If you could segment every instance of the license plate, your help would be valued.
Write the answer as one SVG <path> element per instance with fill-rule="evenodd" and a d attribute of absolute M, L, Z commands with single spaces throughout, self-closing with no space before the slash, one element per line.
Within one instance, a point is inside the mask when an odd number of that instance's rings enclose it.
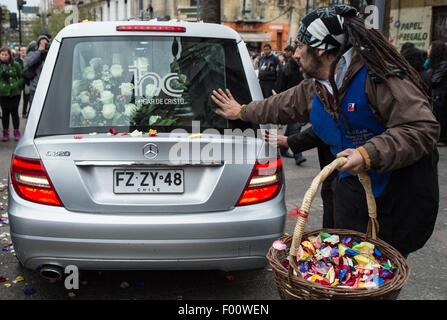
<path fill-rule="evenodd" d="M 142 194 L 165 193 L 184 193 L 184 174 L 183 170 L 157 170 L 114 170 L 114 193 L 119 194 Z"/>

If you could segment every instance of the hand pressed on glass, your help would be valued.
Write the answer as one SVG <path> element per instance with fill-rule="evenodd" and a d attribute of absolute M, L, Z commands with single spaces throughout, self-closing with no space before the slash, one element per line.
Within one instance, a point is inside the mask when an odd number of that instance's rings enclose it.
<path fill-rule="evenodd" d="M 219 115 L 227 119 L 233 120 L 240 119 L 240 114 L 242 107 L 234 98 L 231 93 L 227 88 L 225 93 L 221 88 L 217 90 L 213 90 L 213 94 L 211 97 L 218 107 L 215 112 Z"/>

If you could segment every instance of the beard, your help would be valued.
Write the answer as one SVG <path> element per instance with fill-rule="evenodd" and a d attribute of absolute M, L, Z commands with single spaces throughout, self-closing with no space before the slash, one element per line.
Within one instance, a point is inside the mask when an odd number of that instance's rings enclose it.
<path fill-rule="evenodd" d="M 308 50 L 307 53 L 307 58 L 309 62 L 305 67 L 303 64 L 301 64 L 302 70 L 306 73 L 308 77 L 317 79 L 318 80 L 322 80 L 321 71 L 322 66 L 323 64 L 322 60 L 314 50 Z"/>

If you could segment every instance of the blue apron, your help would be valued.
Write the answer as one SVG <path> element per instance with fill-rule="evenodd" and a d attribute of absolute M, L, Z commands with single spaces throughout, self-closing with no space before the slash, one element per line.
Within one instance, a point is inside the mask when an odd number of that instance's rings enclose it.
<path fill-rule="evenodd" d="M 386 130 L 371 111 L 365 91 L 366 81 L 368 72 L 365 66 L 354 76 L 350 83 L 341 104 L 341 111 L 345 116 L 349 125 L 351 130 L 349 131 L 345 124 L 343 118 L 340 113 L 335 121 L 325 109 L 324 105 L 316 93 L 314 96 L 313 103 L 311 107 L 310 119 L 314 132 L 329 146 L 332 153 L 335 156 L 340 152 L 350 148 L 355 149 L 363 145 L 369 140 L 382 133 Z M 381 196 L 390 180 L 391 173 L 378 173 L 372 170 L 367 172 L 371 179 L 373 192 L 375 197 Z M 349 176 L 349 173 L 341 172 L 339 176 L 339 180 Z"/>

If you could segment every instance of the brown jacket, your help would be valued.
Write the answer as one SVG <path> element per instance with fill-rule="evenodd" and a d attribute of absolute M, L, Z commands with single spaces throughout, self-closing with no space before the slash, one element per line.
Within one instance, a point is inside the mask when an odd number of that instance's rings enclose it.
<path fill-rule="evenodd" d="M 429 107 L 429 102 L 422 92 L 409 80 L 396 77 L 390 77 L 387 83 L 377 83 L 368 75 L 365 91 L 373 112 L 386 129 L 386 131 L 368 141 L 364 146 L 359 149 L 367 164 L 373 169 L 379 172 L 391 171 L 405 167 L 414 163 L 433 150 L 439 138 L 440 127 Z M 310 79 L 304 81 L 299 85 L 279 94 L 262 101 L 253 102 L 246 106 L 241 114 L 242 120 L 249 121 L 253 123 L 271 123 L 284 124 L 309 121 L 309 112 L 314 92 L 316 92 L 324 103 L 326 111 L 335 117 L 337 117 L 327 97 L 327 89 L 319 83 Z M 358 56 L 354 54 L 352 62 L 346 74 L 340 93 L 342 97 L 347 86 L 355 74 L 362 68 L 363 64 Z"/>

